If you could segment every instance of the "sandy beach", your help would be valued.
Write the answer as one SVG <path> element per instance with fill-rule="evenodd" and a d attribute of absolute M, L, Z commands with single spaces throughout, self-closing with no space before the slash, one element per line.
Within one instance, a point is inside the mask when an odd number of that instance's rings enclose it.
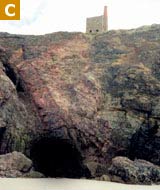
<path fill-rule="evenodd" d="M 1 178 L 0 181 L 0 190 L 160 190 L 160 185 L 154 185 L 150 186 L 142 185 L 128 185 L 110 182 L 97 181 L 93 180 L 85 180 L 65 179 L 54 179 L 56 178 L 50 179 L 23 179 L 15 178 L 17 179 L 7 178 Z"/>

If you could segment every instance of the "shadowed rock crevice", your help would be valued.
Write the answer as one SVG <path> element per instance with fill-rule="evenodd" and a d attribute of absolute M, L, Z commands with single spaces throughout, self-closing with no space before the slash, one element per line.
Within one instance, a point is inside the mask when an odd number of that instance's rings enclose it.
<path fill-rule="evenodd" d="M 6 127 L 1 127 L 0 130 L 0 147 L 1 149 L 1 145 L 5 131 L 6 131 Z M 0 152 L 1 154 L 1 150 Z"/>
<path fill-rule="evenodd" d="M 131 140 L 131 144 L 129 150 L 129 155 L 128 157 L 133 160 L 136 159 L 144 159 L 158 165 L 160 164 L 160 156 L 159 152 L 160 148 L 160 138 L 158 134 L 159 125 L 157 121 L 152 122 L 154 121 L 148 120 L 150 121 L 145 121 L 141 126 L 135 133 L 132 137 Z"/>
<path fill-rule="evenodd" d="M 33 161 L 34 166 L 36 170 L 42 173 L 47 177 L 63 177 L 72 178 L 89 177 L 90 175 L 88 169 L 84 166 L 82 160 L 83 162 L 82 157 L 79 151 L 75 146 L 70 140 L 59 139 L 53 138 L 44 137 L 34 142 L 31 151 L 31 158 Z"/>
<path fill-rule="evenodd" d="M 24 88 L 22 84 L 22 82 L 19 76 L 18 75 L 11 66 L 7 63 L 3 63 L 3 67 L 4 65 L 6 75 L 8 76 L 15 86 L 18 93 L 19 92 L 25 92 Z"/>
<path fill-rule="evenodd" d="M 13 68 L 9 63 L 9 59 L 10 57 L 9 52 L 7 52 L 2 48 L 0 48 L 0 60 L 2 63 L 5 70 L 5 73 L 13 83 L 15 85 L 17 92 L 24 92 L 24 88 L 22 84 L 22 82 L 20 78 L 16 72 Z"/>

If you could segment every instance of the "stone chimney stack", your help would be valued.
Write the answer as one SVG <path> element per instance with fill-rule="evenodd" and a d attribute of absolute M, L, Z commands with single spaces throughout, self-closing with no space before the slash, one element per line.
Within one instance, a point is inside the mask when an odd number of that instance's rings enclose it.
<path fill-rule="evenodd" d="M 104 6 L 104 16 L 103 14 L 104 18 L 104 22 L 103 26 L 104 28 L 104 32 L 108 31 L 108 15 L 107 6 Z"/>

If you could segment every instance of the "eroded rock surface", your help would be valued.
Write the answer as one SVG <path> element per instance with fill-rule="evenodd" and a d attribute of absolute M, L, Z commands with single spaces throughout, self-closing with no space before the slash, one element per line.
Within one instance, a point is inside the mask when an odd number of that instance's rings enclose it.
<path fill-rule="evenodd" d="M 14 151 L 14 152 L 3 155 L 0 155 L 0 177 L 43 177 L 43 175 L 38 172 L 35 172 L 32 168 L 33 165 L 31 160 L 29 159 L 21 153 L 19 152 Z"/>
<path fill-rule="evenodd" d="M 37 150 L 37 154 L 47 154 L 46 157 L 52 158 L 53 154 L 62 155 L 57 149 L 51 150 L 55 146 L 52 142 L 58 142 L 61 151 L 64 151 L 61 145 L 64 140 L 69 145 L 68 152 L 76 152 L 76 155 L 80 155 L 80 163 L 77 161 L 82 168 L 82 176 L 87 171 L 87 176 L 92 176 L 92 174 L 99 176 L 104 175 L 103 171 L 97 174 L 93 171 L 88 171 L 87 167 L 91 162 L 105 168 L 110 166 L 112 158 L 116 156 L 127 156 L 133 159 L 135 158 L 146 159 L 160 166 L 160 131 L 159 127 L 160 113 L 159 104 L 160 106 L 160 75 L 159 71 L 160 59 L 159 45 L 160 37 L 160 25 L 154 25 L 149 27 L 145 27 L 133 30 L 126 30 L 112 31 L 94 36 L 90 36 L 80 33 L 72 33 L 62 32 L 39 36 L 33 36 L 13 35 L 5 33 L 0 33 L 0 102 L 1 106 L 0 113 L 0 149 L 1 153 L 7 153 L 15 150 L 23 152 L 34 160 L 34 164 L 38 166 L 35 154 L 32 158 L 31 150 L 35 148 L 40 143 L 44 150 Z M 147 130 L 143 130 L 139 133 L 142 128 L 151 129 L 157 124 L 156 132 L 152 135 L 145 136 Z M 130 149 L 139 147 L 132 155 Z M 151 156 L 146 157 L 147 150 Z M 134 143 L 137 137 L 139 143 Z M 48 163 L 53 164 L 49 158 Z M 65 167 L 59 171 L 61 174 Z M 144 152 L 140 151 L 144 148 Z"/>
<path fill-rule="evenodd" d="M 112 160 L 112 164 L 110 168 L 109 169 L 109 174 L 112 176 L 111 179 L 113 181 L 128 183 L 135 184 L 145 184 L 160 183 L 160 167 L 153 164 L 144 160 L 138 160 L 132 161 L 125 157 L 117 157 Z"/>

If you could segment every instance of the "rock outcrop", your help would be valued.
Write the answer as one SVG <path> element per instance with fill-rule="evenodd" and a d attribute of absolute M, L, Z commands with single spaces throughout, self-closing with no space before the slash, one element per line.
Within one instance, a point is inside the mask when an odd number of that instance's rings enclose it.
<path fill-rule="evenodd" d="M 33 166 L 32 161 L 22 154 L 22 153 L 14 151 L 14 152 L 3 155 L 0 155 L 0 177 L 43 177 L 43 174 L 40 173 L 35 171 L 34 170 L 32 167 Z"/>
<path fill-rule="evenodd" d="M 33 36 L 13 35 L 5 33 L 0 33 L 0 106 L 0 152 L 3 154 L 14 151 L 19 151 L 31 158 L 36 169 L 48 176 L 73 177 L 94 177 L 103 175 L 111 163 L 112 158 L 119 156 L 126 156 L 132 159 L 144 159 L 160 166 L 160 131 L 159 127 L 160 115 L 160 75 L 159 71 L 160 59 L 159 45 L 160 37 L 160 25 L 153 25 L 153 26 L 141 28 L 133 30 L 126 30 L 112 31 L 94 36 L 90 36 L 80 33 L 72 33 L 62 32 L 39 36 Z M 89 169 L 91 162 L 96 166 L 100 166 L 100 171 Z M 77 176 L 71 171 L 79 171 Z"/>
<path fill-rule="evenodd" d="M 156 183 L 160 184 L 160 167 L 150 163 L 144 160 L 138 160 L 132 161 L 125 157 L 117 157 L 112 160 L 112 164 L 110 168 L 109 169 L 109 173 L 112 177 L 111 178 L 112 181 L 123 182 L 121 183 L 140 184 L 149 184 Z"/>

